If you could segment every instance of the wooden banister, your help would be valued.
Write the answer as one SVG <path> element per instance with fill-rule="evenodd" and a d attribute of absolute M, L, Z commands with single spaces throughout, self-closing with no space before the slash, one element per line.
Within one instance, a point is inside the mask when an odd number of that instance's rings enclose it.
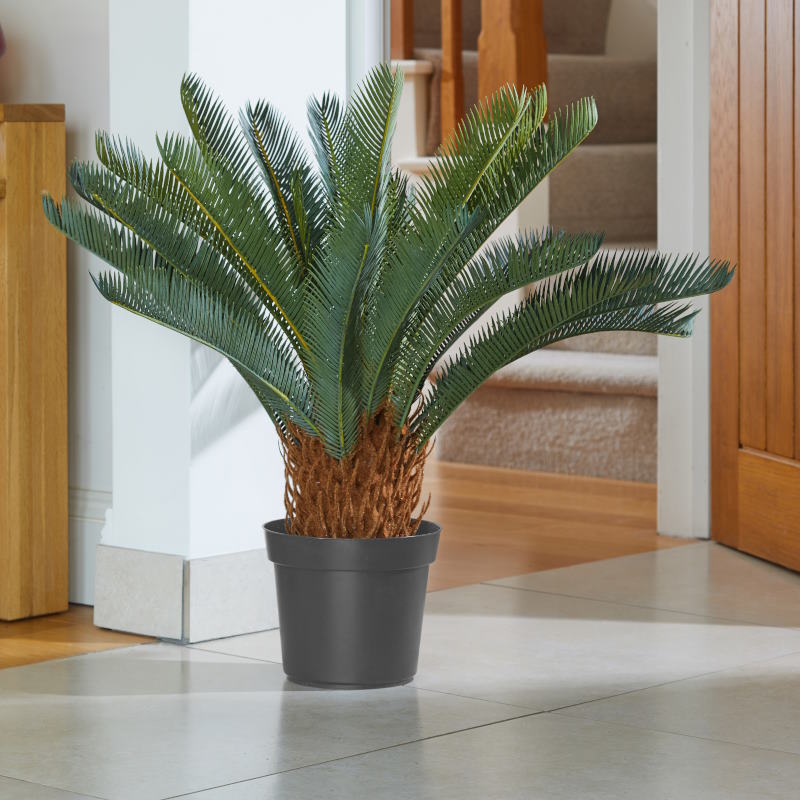
<path fill-rule="evenodd" d="M 481 0 L 481 32 L 478 39 L 478 98 L 482 99 L 490 95 L 503 85 L 511 84 L 533 88 L 547 81 L 547 53 L 543 19 L 543 0 Z"/>
<path fill-rule="evenodd" d="M 456 128 L 464 113 L 464 89 L 462 47 L 462 23 L 461 0 L 441 0 L 442 62 L 441 89 L 441 140 L 445 143 Z"/>
<path fill-rule="evenodd" d="M 395 60 L 413 59 L 414 41 L 414 0 L 391 0 L 390 35 L 390 48 L 391 58 Z"/>
<path fill-rule="evenodd" d="M 478 97 L 479 101 L 495 92 L 501 85 L 510 84 L 531 89 L 547 81 L 547 52 L 543 20 L 543 0 L 481 0 L 481 32 L 478 39 Z M 441 138 L 444 143 L 456 128 L 464 113 L 464 85 L 462 51 L 462 0 L 441 0 L 442 73 L 441 78 Z M 391 0 L 391 59 L 412 59 L 414 50 L 414 0 Z"/>

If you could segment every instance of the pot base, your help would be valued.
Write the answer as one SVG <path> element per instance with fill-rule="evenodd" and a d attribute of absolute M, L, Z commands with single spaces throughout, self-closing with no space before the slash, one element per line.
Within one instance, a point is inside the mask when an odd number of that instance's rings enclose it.
<path fill-rule="evenodd" d="M 365 690 L 397 687 L 409 684 L 413 679 L 413 675 L 402 680 L 387 683 L 367 684 L 339 683 L 331 683 L 318 681 L 302 680 L 286 674 L 286 679 L 292 683 L 303 687 L 330 690 Z"/>

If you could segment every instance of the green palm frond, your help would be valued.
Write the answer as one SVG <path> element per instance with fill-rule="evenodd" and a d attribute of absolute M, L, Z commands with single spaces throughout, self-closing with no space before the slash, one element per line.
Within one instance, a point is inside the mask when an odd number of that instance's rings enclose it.
<path fill-rule="evenodd" d="M 341 196 L 343 204 L 359 213 L 366 207 L 370 214 L 374 218 L 391 173 L 390 167 L 391 147 L 403 83 L 402 73 L 393 74 L 388 65 L 381 65 L 373 70 L 355 90 L 347 106 L 342 123 L 341 166 L 339 173 L 342 187 Z"/>
<path fill-rule="evenodd" d="M 496 315 L 453 357 L 442 366 L 441 375 L 416 419 L 420 445 L 424 444 L 458 405 L 496 371 L 520 357 L 560 340 L 588 333 L 613 330 L 635 330 L 675 336 L 691 335 L 692 306 L 678 304 L 659 309 L 657 304 L 691 297 L 719 290 L 729 283 L 732 275 L 726 262 L 711 261 L 694 256 L 672 259 L 645 251 L 625 251 L 601 258 L 538 288 L 513 310 Z"/>
<path fill-rule="evenodd" d="M 74 163 L 69 171 L 72 185 L 83 198 L 132 230 L 144 230 L 152 226 L 170 225 L 162 238 L 169 238 L 173 232 L 182 228 L 198 237 L 219 253 L 300 347 L 292 319 L 299 316 L 302 306 L 302 296 L 291 268 L 283 268 L 290 262 L 277 233 L 269 226 L 269 215 L 263 200 L 250 202 L 251 191 L 240 184 L 230 203 L 222 201 L 226 218 L 238 213 L 245 231 L 236 235 L 262 241 L 258 252 L 263 261 L 256 267 L 242 256 L 226 230 L 165 160 L 149 161 L 130 142 L 121 142 L 103 133 L 96 139 L 98 156 L 107 172 L 93 165 Z M 176 150 L 184 146 L 188 153 L 181 158 L 183 169 L 194 174 L 193 181 L 203 181 L 213 189 L 220 186 L 223 191 L 233 183 L 229 175 L 211 170 L 197 147 L 192 148 L 181 139 L 170 145 Z M 128 210 L 137 209 L 142 213 L 130 219 L 123 217 L 124 211 L 118 204 L 124 201 Z M 248 222 L 254 215 L 259 224 L 255 230 Z M 289 319 L 282 303 L 294 316 Z"/>
<path fill-rule="evenodd" d="M 341 174 L 343 155 L 343 110 L 338 98 L 334 94 L 326 93 L 320 98 L 310 98 L 308 105 L 309 130 L 322 181 L 325 187 L 330 207 L 338 207 L 343 187 Z"/>
<path fill-rule="evenodd" d="M 330 93 L 307 104 L 311 154 L 278 111 L 265 100 L 247 104 L 237 120 L 198 77 L 189 74 L 181 83 L 180 96 L 192 136 L 169 134 L 157 138 L 158 156 L 148 159 L 132 143 L 99 133 L 95 142 L 100 164 L 73 163 L 69 178 L 83 202 L 45 198 L 43 211 L 54 226 L 114 268 L 93 280 L 109 301 L 201 342 L 228 357 L 285 437 L 297 431 L 319 438 L 330 456 L 343 460 L 359 442 L 365 423 L 390 404 L 399 436 L 403 430 L 421 447 L 464 399 L 494 372 L 515 359 L 558 340 L 594 331 L 639 330 L 678 336 L 689 335 L 693 313 L 684 299 L 723 288 L 732 276 L 728 264 L 639 253 L 597 254 L 603 237 L 548 231 L 486 242 L 533 189 L 590 134 L 598 119 L 593 99 L 587 98 L 548 116 L 544 87 L 528 92 L 505 87 L 470 111 L 417 184 L 391 168 L 391 148 L 403 82 L 402 75 L 383 64 L 370 72 L 345 106 Z M 496 301 L 532 284 L 534 288 L 513 310 L 490 315 Z M 485 314 L 488 319 L 455 354 L 452 346 Z"/>
<path fill-rule="evenodd" d="M 268 103 L 260 101 L 254 105 L 248 104 L 241 115 L 241 122 L 254 157 L 258 164 L 264 181 L 271 194 L 277 222 L 288 248 L 294 253 L 303 275 L 323 236 L 329 208 L 324 198 L 319 176 L 314 172 L 302 146 L 290 126 L 278 111 Z"/>
<path fill-rule="evenodd" d="M 414 398 L 414 388 L 420 386 L 438 359 L 453 341 L 454 334 L 458 335 L 503 296 L 543 279 L 571 270 L 584 264 L 596 255 L 602 243 L 602 236 L 589 234 L 569 235 L 549 230 L 542 235 L 526 234 L 504 239 L 491 245 L 464 268 L 453 283 L 438 296 L 434 305 L 412 326 L 408 326 L 399 357 L 395 363 L 392 382 L 401 425 L 406 421 Z"/>

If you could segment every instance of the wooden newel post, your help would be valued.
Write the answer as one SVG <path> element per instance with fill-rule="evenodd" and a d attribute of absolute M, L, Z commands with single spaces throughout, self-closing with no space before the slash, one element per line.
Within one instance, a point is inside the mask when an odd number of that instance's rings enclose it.
<path fill-rule="evenodd" d="M 482 99 L 490 95 L 503 85 L 510 84 L 532 88 L 547 81 L 547 52 L 544 32 L 542 0 L 481 0 L 481 32 L 478 39 L 478 97 Z"/>
<path fill-rule="evenodd" d="M 462 23 L 461 0 L 441 0 L 442 56 L 441 99 L 441 141 L 445 143 L 456 128 L 464 113 L 464 91 L 462 49 Z"/>
<path fill-rule="evenodd" d="M 390 52 L 392 60 L 404 60 L 413 58 L 414 43 L 413 39 L 414 33 L 414 16 L 413 12 L 414 6 L 413 0 L 391 0 L 390 35 L 391 35 Z"/>

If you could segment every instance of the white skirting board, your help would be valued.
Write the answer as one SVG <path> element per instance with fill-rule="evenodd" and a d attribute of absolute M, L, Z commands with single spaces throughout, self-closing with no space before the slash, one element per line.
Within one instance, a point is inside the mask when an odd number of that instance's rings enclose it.
<path fill-rule="evenodd" d="M 273 572 L 264 549 L 187 560 L 181 556 L 123 548 L 100 544 L 96 548 L 94 623 L 100 627 L 192 643 L 275 628 L 278 624 Z"/>
<path fill-rule="evenodd" d="M 69 602 L 92 606 L 94 599 L 95 558 L 96 547 L 100 541 L 106 510 L 111 507 L 112 497 L 111 492 L 70 487 L 69 493 Z"/>

